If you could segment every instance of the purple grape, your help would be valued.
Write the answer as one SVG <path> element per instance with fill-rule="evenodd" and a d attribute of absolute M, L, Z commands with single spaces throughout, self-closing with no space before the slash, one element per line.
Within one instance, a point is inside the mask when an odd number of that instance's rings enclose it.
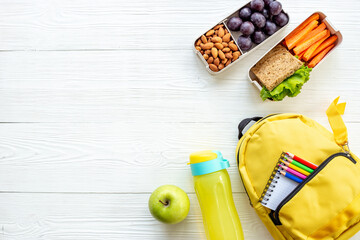
<path fill-rule="evenodd" d="M 267 19 L 269 19 L 270 15 L 268 10 L 264 8 L 262 12 L 262 15 Z"/>
<path fill-rule="evenodd" d="M 265 4 L 265 6 L 269 6 L 271 2 L 275 1 L 273 0 L 263 0 Z"/>
<path fill-rule="evenodd" d="M 239 12 L 239 16 L 242 20 L 246 20 L 250 19 L 250 17 L 252 13 L 251 9 L 247 7 L 242 8 Z"/>
<path fill-rule="evenodd" d="M 267 22 L 266 20 L 265 28 L 265 30 L 264 28 L 266 34 L 269 35 L 271 35 L 275 33 L 277 29 L 276 24 L 268 20 Z"/>
<path fill-rule="evenodd" d="M 252 36 L 252 39 L 255 44 L 259 44 L 264 41 L 266 37 L 264 33 L 262 31 L 258 30 L 254 32 Z"/>
<path fill-rule="evenodd" d="M 278 14 L 280 15 L 274 16 L 274 18 L 273 19 L 276 24 L 281 27 L 285 26 L 288 22 L 288 18 L 286 14 L 282 13 Z"/>
<path fill-rule="evenodd" d="M 250 3 L 250 8 L 255 11 L 261 12 L 263 10 L 264 6 L 265 5 L 263 0 L 252 0 Z"/>
<path fill-rule="evenodd" d="M 277 1 L 274 1 L 270 3 L 269 8 L 269 12 L 270 10 L 271 15 L 276 15 L 280 14 L 281 10 L 282 12 L 282 7 L 281 3 Z"/>
<path fill-rule="evenodd" d="M 238 17 L 232 17 L 232 19 L 231 17 L 227 23 L 228 28 L 233 31 L 239 31 L 240 29 L 241 24 L 242 26 L 242 20 Z"/>
<path fill-rule="evenodd" d="M 266 18 L 260 13 L 256 12 L 251 15 L 251 22 L 253 23 L 255 27 L 260 28 L 264 27 L 265 26 Z"/>
<path fill-rule="evenodd" d="M 251 37 L 247 37 L 241 36 L 238 39 L 238 44 L 241 49 L 241 50 L 245 51 L 249 50 L 252 46 L 252 42 L 250 38 Z"/>
<path fill-rule="evenodd" d="M 248 21 L 245 22 L 241 25 L 240 30 L 241 31 L 243 35 L 247 35 L 248 36 L 252 34 L 255 30 L 255 28 L 252 22 Z"/>

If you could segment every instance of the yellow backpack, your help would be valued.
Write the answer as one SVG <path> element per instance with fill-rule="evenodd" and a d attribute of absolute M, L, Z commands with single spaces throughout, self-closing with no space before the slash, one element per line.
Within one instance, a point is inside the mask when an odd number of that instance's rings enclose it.
<path fill-rule="evenodd" d="M 311 240 L 320 239 L 324 240 L 331 239 L 348 239 L 360 229 L 360 168 L 359 159 L 348 149 L 347 130 L 341 117 L 345 109 L 345 103 L 338 104 L 338 97 L 330 106 L 326 112 L 332 129 L 333 134 L 313 120 L 299 114 L 275 114 L 262 118 L 257 117 L 245 119 L 239 124 L 239 141 L 236 151 L 238 166 L 242 181 L 252 206 L 267 228 L 275 239 L 306 239 Z M 316 169 L 286 197 L 274 211 L 263 206 L 259 200 L 280 155 L 284 151 L 291 152 L 317 165 Z M 253 120 L 257 122 L 242 135 L 242 131 Z"/>

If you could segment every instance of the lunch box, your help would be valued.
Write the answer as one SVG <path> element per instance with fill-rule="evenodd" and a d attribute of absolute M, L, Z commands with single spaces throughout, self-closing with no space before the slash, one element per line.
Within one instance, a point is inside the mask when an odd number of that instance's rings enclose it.
<path fill-rule="evenodd" d="M 327 17 L 324 13 L 317 11 L 319 12 L 315 12 L 303 21 L 304 22 L 311 16 L 316 13 L 319 14 L 319 20 L 325 24 L 331 35 L 336 35 L 337 39 L 334 44 L 336 44 L 334 46 L 326 55 L 313 69 L 313 70 L 317 68 L 317 66 L 323 62 L 341 43 L 343 38 L 341 33 L 337 30 L 327 18 Z M 249 69 L 248 73 L 248 77 L 251 83 L 260 91 L 261 91 L 263 87 L 262 86 L 255 75 L 251 70 L 258 62 L 276 46 L 282 42 L 288 35 L 292 33 L 291 31 L 290 33 L 278 42 L 262 56 L 257 60 L 255 64 L 252 65 Z M 298 26 L 301 25 L 300 23 Z"/>
<path fill-rule="evenodd" d="M 229 29 L 227 25 L 227 21 L 232 17 L 239 17 L 239 12 L 242 8 L 246 7 L 250 7 L 250 2 L 248 2 L 248 3 L 244 5 L 213 26 L 213 27 L 209 29 L 197 38 L 196 39 L 193 45 L 193 49 L 198 56 L 204 64 L 208 72 L 213 75 L 216 75 L 221 73 L 233 66 L 233 65 L 241 60 L 254 51 L 261 45 L 266 42 L 271 38 L 272 38 L 276 35 L 277 35 L 286 28 L 290 21 L 290 19 L 289 14 L 282 10 L 283 13 L 287 15 L 288 19 L 288 20 L 287 24 L 282 27 L 277 26 L 277 29 L 275 33 L 271 35 L 270 36 L 266 35 L 267 36 L 265 40 L 259 44 L 257 44 L 253 43 L 251 49 L 244 51 L 241 50 L 237 42 L 238 37 L 242 35 L 240 31 L 233 31 Z M 231 39 L 235 41 L 234 42 L 238 48 L 241 54 L 238 59 L 232 62 L 227 66 L 217 72 L 212 71 L 209 66 L 208 62 L 207 62 L 199 51 L 195 48 L 196 44 L 196 40 L 197 42 L 203 34 L 204 35 L 209 31 L 219 24 L 223 24 L 224 26 L 231 35 Z"/>

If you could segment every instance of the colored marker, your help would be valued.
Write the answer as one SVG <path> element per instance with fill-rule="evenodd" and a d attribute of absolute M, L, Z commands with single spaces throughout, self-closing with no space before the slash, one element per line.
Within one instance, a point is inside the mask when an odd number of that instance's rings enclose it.
<path fill-rule="evenodd" d="M 287 171 L 279 171 L 281 174 L 290 179 L 299 183 L 301 183 L 303 180 L 291 174 L 286 172 Z"/>
<path fill-rule="evenodd" d="M 284 160 L 285 159 L 292 164 L 300 168 L 301 168 L 306 171 L 310 173 L 312 173 L 314 170 L 296 161 L 297 160 L 290 159 L 284 156 Z"/>
<path fill-rule="evenodd" d="M 290 163 L 283 160 L 280 161 L 285 164 L 287 167 L 292 168 L 292 169 L 297 171 L 307 176 L 310 174 L 310 173 Z"/>
<path fill-rule="evenodd" d="M 285 153 L 293 159 L 297 161 L 302 164 L 303 164 L 312 169 L 316 169 L 318 166 L 314 164 L 299 157 L 291 153 L 287 152 Z"/>
<path fill-rule="evenodd" d="M 278 165 L 284 170 L 302 179 L 305 179 L 307 176 L 292 169 L 288 167 L 284 166 L 280 164 Z"/>

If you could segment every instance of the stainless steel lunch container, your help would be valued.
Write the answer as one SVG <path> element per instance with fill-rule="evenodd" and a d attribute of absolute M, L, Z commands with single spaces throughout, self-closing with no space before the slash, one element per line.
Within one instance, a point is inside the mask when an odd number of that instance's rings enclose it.
<path fill-rule="evenodd" d="M 325 57 L 315 66 L 313 70 L 315 70 L 319 64 L 321 64 L 341 43 L 343 39 L 342 35 L 332 24 L 327 18 L 327 16 L 323 13 L 319 11 L 312 14 L 306 19 L 303 22 L 307 20 L 308 18 L 314 14 L 318 13 L 320 17 L 319 20 L 324 23 L 329 30 L 331 34 L 331 35 L 335 35 L 338 37 L 335 43 L 335 44 L 334 48 L 329 51 Z M 251 83 L 260 91 L 262 90 L 262 86 L 261 85 L 258 81 L 257 77 L 252 73 L 251 68 L 257 63 L 269 52 L 277 45 L 281 43 L 286 37 L 286 36 L 278 42 L 261 57 L 257 60 L 255 64 L 252 65 L 249 69 L 248 73 L 248 77 Z M 288 35 L 291 34 L 290 32 Z"/>
<path fill-rule="evenodd" d="M 238 17 L 239 10 L 245 7 L 250 7 L 250 2 L 248 2 L 248 3 L 229 15 L 211 28 L 206 31 L 202 34 L 195 40 L 193 45 L 193 49 L 195 52 L 199 57 L 204 64 L 208 72 L 213 75 L 217 75 L 223 72 L 233 66 L 254 51 L 261 45 L 277 35 L 286 28 L 290 21 L 290 18 L 288 13 L 286 13 L 283 9 L 282 13 L 283 12 L 287 15 L 289 20 L 287 24 L 285 26 L 281 27 L 276 27 L 278 28 L 276 32 L 272 35 L 267 37 L 264 41 L 259 44 L 255 45 L 249 50 L 245 52 L 242 51 L 239 46 L 237 42 L 238 37 L 243 34 L 239 31 L 230 31 L 226 24 L 228 20 L 232 17 L 236 16 Z M 209 67 L 209 65 L 200 52 L 195 48 L 195 44 L 198 39 L 199 39 L 201 35 L 205 35 L 207 31 L 208 31 L 214 28 L 214 27 L 219 24 L 224 24 L 224 25 L 231 35 L 231 36 L 238 48 L 241 54 L 239 58 L 233 62 L 228 65 L 228 66 L 217 72 L 212 71 Z"/>

